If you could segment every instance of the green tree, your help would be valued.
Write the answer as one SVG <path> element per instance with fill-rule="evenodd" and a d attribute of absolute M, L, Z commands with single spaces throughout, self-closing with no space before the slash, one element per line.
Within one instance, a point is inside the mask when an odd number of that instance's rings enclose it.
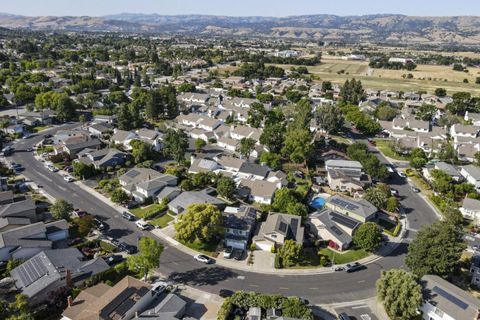
<path fill-rule="evenodd" d="M 303 252 L 302 249 L 302 245 L 293 240 L 286 240 L 283 245 L 278 251 L 278 255 L 282 260 L 282 265 L 285 266 L 290 266 L 294 265 L 301 260 Z"/>
<path fill-rule="evenodd" d="M 404 320 L 415 319 L 418 315 L 418 310 L 423 303 L 422 287 L 418 283 L 414 275 L 402 269 L 393 269 L 386 271 L 382 271 L 380 279 L 378 279 L 376 283 L 377 297 L 382 302 L 386 312 L 392 320 Z"/>
<path fill-rule="evenodd" d="M 368 188 L 364 195 L 364 199 L 368 201 L 378 208 L 383 209 L 385 208 L 387 203 L 388 197 L 389 195 L 385 194 L 385 192 L 379 188 L 375 187 Z"/>
<path fill-rule="evenodd" d="M 294 190 L 286 188 L 282 188 L 275 191 L 274 200 L 272 206 L 276 212 L 286 213 L 289 205 L 296 204 L 298 201 L 296 192 Z"/>
<path fill-rule="evenodd" d="M 200 153 L 205 146 L 206 146 L 206 142 L 202 139 L 199 138 L 195 140 L 195 144 L 196 152 L 199 153 Z"/>
<path fill-rule="evenodd" d="M 385 210 L 389 212 L 396 212 L 399 205 L 399 202 L 397 198 L 393 196 L 392 196 L 388 198 L 386 203 Z"/>
<path fill-rule="evenodd" d="M 73 165 L 73 173 L 76 177 L 84 179 L 88 179 L 96 175 L 97 171 L 93 165 L 88 165 L 81 162 L 74 162 Z"/>
<path fill-rule="evenodd" d="M 297 163 L 301 163 L 306 161 L 311 158 L 313 151 L 312 135 L 309 130 L 303 129 L 293 129 L 288 131 L 285 137 L 284 146 L 282 149 L 282 154 L 287 157 L 293 162 Z"/>
<path fill-rule="evenodd" d="M 51 205 L 49 209 L 52 215 L 55 219 L 62 219 L 69 220 L 70 218 L 70 214 L 72 213 L 73 209 L 73 205 L 63 199 L 57 199 L 53 205 Z"/>
<path fill-rule="evenodd" d="M 392 107 L 386 103 L 381 103 L 375 110 L 374 115 L 380 120 L 386 121 L 390 121 L 394 119 L 397 115 L 398 114 L 398 110 Z"/>
<path fill-rule="evenodd" d="M 447 161 L 453 164 L 457 161 L 457 153 L 453 145 L 449 143 L 445 143 L 440 149 L 437 155 L 438 159 L 443 161 Z"/>
<path fill-rule="evenodd" d="M 129 143 L 132 148 L 132 155 L 136 164 L 141 163 L 148 160 L 152 160 L 152 159 L 154 155 L 149 144 L 144 141 L 138 140 L 133 140 Z"/>
<path fill-rule="evenodd" d="M 86 215 L 79 218 L 75 221 L 78 227 L 78 231 L 79 235 L 83 236 L 87 236 L 93 227 L 93 218 L 95 218 L 91 215 Z"/>
<path fill-rule="evenodd" d="M 118 189 L 113 190 L 111 194 L 111 200 L 115 203 L 124 203 L 128 201 L 129 200 L 129 196 L 120 188 L 116 188 Z"/>
<path fill-rule="evenodd" d="M 376 250 L 380 245 L 382 240 L 382 236 L 381 231 L 377 224 L 373 222 L 366 222 L 359 227 L 355 232 L 353 237 L 353 241 L 355 245 L 370 252 Z"/>
<path fill-rule="evenodd" d="M 466 247 L 462 239 L 462 233 L 457 227 L 443 221 L 439 221 L 431 225 L 422 227 L 418 233 L 416 239 L 412 241 L 408 248 L 408 253 L 406 259 L 406 265 L 411 269 L 413 273 L 420 277 L 426 274 L 431 274 L 438 275 L 442 277 L 446 277 L 454 271 L 463 251 Z"/>
<path fill-rule="evenodd" d="M 165 134 L 164 143 L 164 152 L 168 155 L 172 157 L 175 161 L 180 162 L 185 159 L 185 154 L 188 148 L 188 137 L 182 129 L 177 131 L 173 129 L 169 129 Z"/>
<path fill-rule="evenodd" d="M 251 153 L 254 149 L 255 145 L 255 140 L 254 140 L 250 138 L 243 138 L 240 140 L 240 144 L 238 150 L 238 151 L 241 155 L 247 159 L 249 158 Z"/>
<path fill-rule="evenodd" d="M 160 256 L 163 251 L 163 246 L 152 238 L 148 237 L 141 237 L 138 243 L 139 248 L 137 255 L 129 256 L 127 261 L 128 267 L 131 271 L 138 272 L 138 274 L 143 276 L 146 279 L 150 271 L 159 267 L 160 261 Z"/>
<path fill-rule="evenodd" d="M 436 88 L 434 92 L 434 94 L 438 97 L 445 97 L 447 94 L 447 92 L 445 88 Z"/>
<path fill-rule="evenodd" d="M 268 148 L 270 152 L 275 153 L 279 153 L 282 148 L 284 139 L 285 129 L 284 125 L 280 122 L 266 125 L 260 137 L 260 143 L 264 145 Z"/>
<path fill-rule="evenodd" d="M 234 180 L 228 177 L 220 177 L 217 183 L 217 192 L 223 197 L 230 199 L 233 197 L 235 190 L 235 185 Z"/>
<path fill-rule="evenodd" d="M 176 232 L 177 239 L 183 242 L 191 243 L 196 242 L 204 244 L 209 242 L 223 234 L 223 221 L 222 216 L 218 208 L 210 204 L 191 204 L 183 214 L 178 217 L 178 221 L 174 225 Z"/>
<path fill-rule="evenodd" d="M 325 131 L 328 134 L 340 131 L 342 128 L 344 121 L 343 115 L 340 110 L 336 105 L 330 104 L 320 106 L 317 110 L 316 117 L 317 123 L 321 129 Z"/>
<path fill-rule="evenodd" d="M 347 79 L 342 87 L 340 91 L 340 97 L 341 95 L 343 101 L 347 103 L 352 103 L 350 104 L 358 105 L 360 101 L 364 99 L 365 97 L 365 92 L 362 85 L 361 81 L 354 78 L 350 80 Z"/>
<path fill-rule="evenodd" d="M 275 153 L 269 152 L 263 152 L 260 156 L 260 163 L 265 164 L 273 170 L 277 170 L 280 169 L 281 163 L 281 156 Z"/>

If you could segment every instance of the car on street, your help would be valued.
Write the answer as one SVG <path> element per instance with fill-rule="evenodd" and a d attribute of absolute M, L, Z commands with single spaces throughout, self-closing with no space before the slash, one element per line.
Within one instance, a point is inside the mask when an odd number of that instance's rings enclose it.
<path fill-rule="evenodd" d="M 73 171 L 73 167 L 71 166 L 66 166 L 63 170 L 68 173 L 72 173 Z"/>
<path fill-rule="evenodd" d="M 228 259 L 232 258 L 233 248 L 231 247 L 227 247 L 224 252 L 223 255 L 224 258 Z"/>
<path fill-rule="evenodd" d="M 198 254 L 194 256 L 194 260 L 207 264 L 209 264 L 213 263 L 213 259 L 205 255 L 201 254 Z"/>
<path fill-rule="evenodd" d="M 127 220 L 130 221 L 134 221 L 136 217 L 132 214 L 128 212 L 124 211 L 122 214 L 122 217 Z"/>
<path fill-rule="evenodd" d="M 33 152 L 33 149 L 31 148 L 27 148 L 26 151 L 29 152 Z"/>
<path fill-rule="evenodd" d="M 339 320 L 351 320 L 351 318 L 345 313 L 343 312 L 339 314 Z"/>
<path fill-rule="evenodd" d="M 121 242 L 118 246 L 119 250 L 127 252 L 129 254 L 135 254 L 137 251 L 137 247 L 133 245 L 128 244 L 124 242 Z"/>
<path fill-rule="evenodd" d="M 356 262 L 352 264 L 347 264 L 345 267 L 347 273 L 350 273 L 366 269 L 366 266 L 363 265 L 357 262 Z"/>
<path fill-rule="evenodd" d="M 419 193 L 420 191 L 420 189 L 413 186 L 412 185 L 411 190 L 415 193 Z"/>
<path fill-rule="evenodd" d="M 402 172 L 398 171 L 398 175 L 402 178 L 407 178 L 406 174 Z"/>
<path fill-rule="evenodd" d="M 232 296 L 235 292 L 231 290 L 227 289 L 220 289 L 219 294 L 220 297 L 224 298 L 228 298 Z"/>
<path fill-rule="evenodd" d="M 109 256 L 105 256 L 104 259 L 106 263 L 110 266 L 112 266 L 123 261 L 123 257 L 120 255 L 111 255 Z"/>
<path fill-rule="evenodd" d="M 337 266 L 332 269 L 336 272 L 342 271 L 345 271 L 345 267 L 341 266 Z"/>
<path fill-rule="evenodd" d="M 396 197 L 399 197 L 399 193 L 398 190 L 391 188 L 390 191 L 391 194 Z"/>
<path fill-rule="evenodd" d="M 65 181 L 68 182 L 73 182 L 74 180 L 74 178 L 73 177 L 69 175 L 65 175 L 64 178 Z"/>
<path fill-rule="evenodd" d="M 150 226 L 145 220 L 141 219 L 137 221 L 135 222 L 137 223 L 135 223 L 138 228 L 142 230 L 142 231 L 147 230 L 151 227 Z"/>

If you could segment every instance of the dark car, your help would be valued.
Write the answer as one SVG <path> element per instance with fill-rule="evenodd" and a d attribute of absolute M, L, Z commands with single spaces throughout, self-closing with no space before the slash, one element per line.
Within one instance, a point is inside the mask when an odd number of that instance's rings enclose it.
<path fill-rule="evenodd" d="M 236 249 L 234 249 L 232 255 L 233 259 L 237 260 L 238 261 L 243 259 L 244 255 L 244 250 Z"/>
<path fill-rule="evenodd" d="M 219 292 L 220 297 L 225 298 L 227 298 L 233 296 L 234 292 L 234 291 L 226 289 L 221 289 Z"/>
<path fill-rule="evenodd" d="M 342 320 L 351 320 L 351 318 L 345 313 L 343 312 L 339 314 L 339 319 Z"/>
<path fill-rule="evenodd" d="M 133 245 L 130 245 L 124 242 L 121 242 L 118 247 L 119 249 L 119 250 L 127 252 L 129 254 L 133 254 L 137 252 L 137 247 Z"/>
<path fill-rule="evenodd" d="M 99 230 L 99 231 L 103 231 L 107 228 L 105 226 L 99 219 L 95 218 L 92 221 L 93 225 L 94 223 L 95 228 Z"/>
<path fill-rule="evenodd" d="M 132 200 L 132 201 L 129 202 L 125 204 L 124 205 L 125 208 L 130 209 L 137 207 L 139 205 L 138 202 Z"/>
<path fill-rule="evenodd" d="M 73 167 L 71 166 L 66 166 L 63 170 L 68 173 L 72 173 L 73 171 Z"/>
<path fill-rule="evenodd" d="M 356 262 L 356 263 L 349 265 L 351 264 L 347 264 L 346 267 L 346 272 L 349 273 L 350 273 L 366 269 L 366 266 L 359 264 L 361 263 Z"/>
<path fill-rule="evenodd" d="M 135 220 L 135 216 L 125 211 L 122 213 L 122 217 L 127 220 L 129 221 L 133 221 Z"/>
<path fill-rule="evenodd" d="M 112 255 L 110 256 L 104 257 L 105 262 L 110 266 L 112 266 L 122 261 L 123 261 L 123 257 L 120 255 Z"/>

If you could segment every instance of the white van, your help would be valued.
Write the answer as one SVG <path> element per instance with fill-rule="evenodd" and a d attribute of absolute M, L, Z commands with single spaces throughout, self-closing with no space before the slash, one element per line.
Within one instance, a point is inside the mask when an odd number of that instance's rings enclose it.
<path fill-rule="evenodd" d="M 139 229 L 143 230 L 147 230 L 149 227 L 149 225 L 145 220 L 141 219 L 137 221 L 136 220 L 136 225 Z"/>

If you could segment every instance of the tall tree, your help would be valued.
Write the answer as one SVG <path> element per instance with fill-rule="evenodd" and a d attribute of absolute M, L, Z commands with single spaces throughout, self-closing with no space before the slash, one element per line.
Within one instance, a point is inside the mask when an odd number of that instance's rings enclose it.
<path fill-rule="evenodd" d="M 254 149 L 255 145 L 255 140 L 254 140 L 250 138 L 242 138 L 240 142 L 240 147 L 239 145 L 238 151 L 242 156 L 243 157 L 247 159 L 249 158 L 251 154 Z"/>
<path fill-rule="evenodd" d="M 466 246 L 462 239 L 462 233 L 459 228 L 447 222 L 440 221 L 431 225 L 422 227 L 418 233 L 416 239 L 409 245 L 406 260 L 406 264 L 416 275 L 420 277 L 426 274 L 431 274 L 438 275 L 445 278 L 453 272 L 460 258 L 462 253 Z"/>
<path fill-rule="evenodd" d="M 381 243 L 382 237 L 381 231 L 377 224 L 373 222 L 366 222 L 359 227 L 355 232 L 353 237 L 353 241 L 357 246 L 370 252 L 375 250 L 379 247 Z"/>
<path fill-rule="evenodd" d="M 301 259 L 302 255 L 302 245 L 293 240 L 286 240 L 283 245 L 278 251 L 278 255 L 282 260 L 282 265 L 285 266 L 290 266 L 296 264 Z"/>
<path fill-rule="evenodd" d="M 377 295 L 378 299 L 382 302 L 389 317 L 394 320 L 404 320 L 415 319 L 418 315 L 418 310 L 423 302 L 422 288 L 418 283 L 414 275 L 402 269 L 393 269 L 386 271 L 382 271 L 381 277 L 376 282 Z"/>
<path fill-rule="evenodd" d="M 171 156 L 175 161 L 180 162 L 185 159 L 185 154 L 188 148 L 188 137 L 182 129 L 177 131 L 173 129 L 169 129 L 165 135 L 164 142 L 164 153 Z"/>
<path fill-rule="evenodd" d="M 343 115 L 340 110 L 336 105 L 330 104 L 325 104 L 327 105 L 320 106 L 317 110 L 316 118 L 318 126 L 328 134 L 332 133 L 337 132 L 342 128 L 344 121 Z"/>
<path fill-rule="evenodd" d="M 222 196 L 228 199 L 232 198 L 234 194 L 235 190 L 235 184 L 232 178 L 228 177 L 220 177 L 217 183 L 217 192 Z"/>
<path fill-rule="evenodd" d="M 57 199 L 53 205 L 51 205 L 49 209 L 52 215 L 55 219 L 64 219 L 69 220 L 70 218 L 70 214 L 72 213 L 73 209 L 73 205 L 63 199 Z"/>
<path fill-rule="evenodd" d="M 284 139 L 285 129 L 284 125 L 280 122 L 276 123 L 265 126 L 260 137 L 260 142 L 268 148 L 270 152 L 275 153 L 279 153 L 282 148 Z"/>
<path fill-rule="evenodd" d="M 190 243 L 194 242 L 207 243 L 223 234 L 223 221 L 222 216 L 218 208 L 210 204 L 191 204 L 183 214 L 179 216 L 177 221 L 174 226 L 175 227 L 177 239 L 181 241 Z"/>
<path fill-rule="evenodd" d="M 146 279 L 150 271 L 154 269 L 159 267 L 160 261 L 160 256 L 163 251 L 163 246 L 152 238 L 148 237 L 141 237 L 138 243 L 139 249 L 137 255 L 129 256 L 127 262 L 129 269 L 135 272 L 137 272 L 141 275 Z"/>
<path fill-rule="evenodd" d="M 292 161 L 296 163 L 301 163 L 306 161 L 310 159 L 313 152 L 313 147 L 312 136 L 309 130 L 305 129 L 289 129 L 285 137 L 284 146 L 282 149 L 283 156 L 288 157 Z"/>

